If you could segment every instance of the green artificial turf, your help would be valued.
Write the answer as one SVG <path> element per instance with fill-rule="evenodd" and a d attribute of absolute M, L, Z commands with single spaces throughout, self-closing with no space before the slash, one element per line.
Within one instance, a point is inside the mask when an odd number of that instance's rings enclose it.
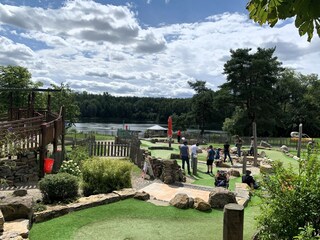
<path fill-rule="evenodd" d="M 219 210 L 215 210 L 207 213 L 201 212 L 194 209 L 181 210 L 170 206 L 156 206 L 150 203 L 132 199 L 122 201 L 71 213 L 67 215 L 34 225 L 30 232 L 30 240 L 72 239 L 91 240 L 107 239 L 118 240 L 129 239 L 133 240 L 137 239 L 151 239 L 155 240 L 159 239 L 222 239 L 223 219 L 223 211 Z M 245 218 L 244 239 L 250 239 L 256 229 L 254 219 L 256 206 L 248 206 L 245 211 Z"/>
<path fill-rule="evenodd" d="M 139 239 L 215 239 L 222 239 L 223 227 L 223 210 L 217 210 L 207 213 L 200 212 L 194 209 L 181 210 L 170 206 L 166 207 L 156 206 L 150 203 L 140 201 L 132 199 L 75 212 L 69 214 L 43 223 L 35 224 L 30 232 L 30 240 L 44 239 L 48 240 L 53 239 L 84 239 L 126 239 L 130 240 Z M 245 210 L 244 219 L 244 239 L 250 239 L 256 230 L 255 217 L 259 215 L 260 211 L 259 205 L 261 200 L 257 196 L 253 196 Z M 207 166 L 202 163 L 198 163 L 198 173 L 195 177 L 194 184 L 208 186 L 214 186 L 213 176 L 206 174 Z M 272 150 L 264 150 L 269 158 L 282 161 L 285 167 L 293 166 L 296 170 L 299 162 L 278 151 Z M 178 144 L 173 144 L 174 151 L 162 150 L 151 150 L 152 156 L 169 159 L 171 153 L 179 153 L 178 148 Z M 241 182 L 241 177 L 231 179 L 229 189 L 234 190 L 235 182 Z M 147 147 L 156 145 L 146 141 L 142 141 L 143 146 Z M 200 160 L 204 160 L 207 152 L 200 154 Z M 213 167 L 213 174 L 217 171 L 217 167 Z M 181 160 L 177 159 L 177 163 L 181 165 Z M 138 174 L 140 170 L 138 168 L 135 173 Z"/>

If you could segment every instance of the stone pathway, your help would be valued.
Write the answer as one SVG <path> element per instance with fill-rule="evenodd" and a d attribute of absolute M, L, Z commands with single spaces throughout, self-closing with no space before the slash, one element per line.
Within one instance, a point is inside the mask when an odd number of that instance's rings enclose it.
<path fill-rule="evenodd" d="M 151 198 L 154 198 L 158 200 L 165 201 L 169 202 L 176 194 L 180 193 L 184 193 L 193 198 L 198 197 L 208 202 L 210 190 L 201 190 L 193 188 L 191 188 L 184 184 L 174 185 L 169 185 L 162 183 L 153 183 L 139 190 L 150 194 Z"/>

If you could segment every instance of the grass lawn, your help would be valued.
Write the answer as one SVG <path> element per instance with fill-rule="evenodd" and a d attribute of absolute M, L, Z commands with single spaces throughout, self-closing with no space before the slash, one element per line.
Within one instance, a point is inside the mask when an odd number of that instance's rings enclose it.
<path fill-rule="evenodd" d="M 123 201 L 71 213 L 67 215 L 34 225 L 30 232 L 30 240 L 73 239 L 90 240 L 107 239 L 118 240 L 129 239 L 133 240 L 137 239 L 151 239 L 155 240 L 160 239 L 222 239 L 223 219 L 223 211 L 219 210 L 214 210 L 208 213 L 200 212 L 193 209 L 182 210 L 170 206 L 166 207 L 153 205 L 153 204 L 133 199 L 129 199 Z M 245 211 L 245 216 L 244 239 L 250 239 L 255 230 L 254 220 L 256 205 L 251 204 Z"/>

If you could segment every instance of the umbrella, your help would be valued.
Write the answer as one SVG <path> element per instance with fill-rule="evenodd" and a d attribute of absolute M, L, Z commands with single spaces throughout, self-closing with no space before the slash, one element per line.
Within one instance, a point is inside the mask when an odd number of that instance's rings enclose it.
<path fill-rule="evenodd" d="M 172 118 L 173 117 L 169 116 L 168 121 L 168 127 L 167 134 L 169 138 L 172 138 Z"/>

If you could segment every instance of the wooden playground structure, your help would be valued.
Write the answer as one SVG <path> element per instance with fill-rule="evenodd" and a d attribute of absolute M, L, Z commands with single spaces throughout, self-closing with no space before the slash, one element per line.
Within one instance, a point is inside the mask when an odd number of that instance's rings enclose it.
<path fill-rule="evenodd" d="M 28 152 L 32 151 L 38 155 L 39 171 L 39 176 L 41 179 L 44 175 L 44 162 L 47 157 L 48 145 L 52 144 L 53 148 L 52 153 L 55 154 L 58 150 L 58 143 L 61 147 L 60 151 L 65 152 L 64 138 L 65 134 L 65 110 L 62 105 L 58 113 L 51 112 L 51 92 L 56 92 L 62 90 L 48 89 L 0 89 L 1 92 L 9 93 L 9 105 L 7 114 L 0 117 L 0 140 L 2 140 L 9 134 L 14 134 L 15 138 L 15 142 L 1 141 L 0 149 L 2 153 L 7 149 L 18 146 L 19 150 L 18 155 L 24 152 Z M 35 109 L 35 100 L 36 92 L 48 92 L 47 103 L 47 107 L 44 109 Z M 23 91 L 28 93 L 27 106 L 14 106 L 14 95 Z M 10 159 L 14 157 L 9 154 L 0 157 L 4 157 Z"/>

